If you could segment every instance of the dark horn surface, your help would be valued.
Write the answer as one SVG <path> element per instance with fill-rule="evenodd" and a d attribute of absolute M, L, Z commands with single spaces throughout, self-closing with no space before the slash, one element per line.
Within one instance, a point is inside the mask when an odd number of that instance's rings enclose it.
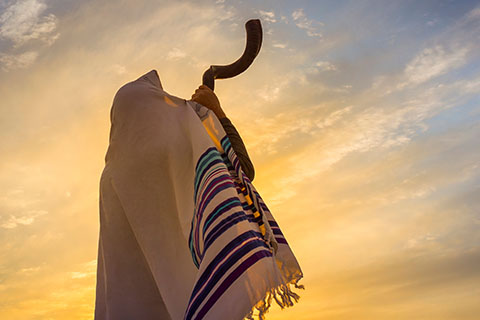
<path fill-rule="evenodd" d="M 214 79 L 224 79 L 233 77 L 245 71 L 253 62 L 260 50 L 262 42 L 262 36 L 263 34 L 260 19 L 252 19 L 247 21 L 245 25 L 247 36 L 246 43 L 246 47 L 241 57 L 236 61 L 231 64 L 222 66 L 217 65 L 213 65 L 203 73 L 203 84 L 214 90 Z"/>

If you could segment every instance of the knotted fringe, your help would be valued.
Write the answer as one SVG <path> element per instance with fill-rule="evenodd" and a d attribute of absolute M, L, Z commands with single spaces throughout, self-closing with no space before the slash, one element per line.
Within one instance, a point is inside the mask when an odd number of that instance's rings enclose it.
<path fill-rule="evenodd" d="M 290 288 L 290 284 L 294 284 L 295 287 L 299 289 L 305 289 L 303 285 L 297 285 L 298 279 L 293 282 L 285 284 L 282 284 L 270 290 L 265 294 L 264 298 L 257 302 L 257 303 L 244 318 L 244 320 L 256 320 L 253 318 L 253 314 L 256 308 L 258 311 L 258 320 L 265 320 L 265 315 L 268 311 L 271 305 L 272 297 L 281 308 L 281 309 L 295 305 L 291 298 L 293 298 L 297 303 L 300 296 L 294 292 Z"/>

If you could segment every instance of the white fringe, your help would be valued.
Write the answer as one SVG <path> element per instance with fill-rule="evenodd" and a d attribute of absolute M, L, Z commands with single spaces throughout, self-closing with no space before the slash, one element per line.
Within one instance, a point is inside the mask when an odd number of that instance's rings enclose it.
<path fill-rule="evenodd" d="M 305 289 L 304 285 L 299 285 L 296 283 L 300 280 L 298 279 L 293 282 L 286 284 L 282 284 L 270 290 L 265 294 L 264 298 L 257 303 L 244 318 L 244 320 L 256 320 L 253 318 L 255 309 L 259 310 L 258 311 L 258 320 L 265 320 L 265 315 L 268 311 L 271 305 L 272 297 L 281 308 L 281 309 L 295 305 L 291 298 L 293 298 L 297 303 L 300 296 L 294 292 L 290 288 L 290 284 L 293 284 L 296 288 L 301 289 Z"/>

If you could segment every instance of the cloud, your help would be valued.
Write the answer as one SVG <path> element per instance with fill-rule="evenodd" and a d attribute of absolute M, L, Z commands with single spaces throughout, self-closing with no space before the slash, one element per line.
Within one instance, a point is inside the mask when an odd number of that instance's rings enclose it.
<path fill-rule="evenodd" d="M 423 235 L 421 235 L 408 239 L 405 245 L 405 248 L 408 249 L 419 248 L 417 247 L 425 246 L 425 242 L 426 243 L 437 240 L 435 236 L 429 233 Z"/>
<path fill-rule="evenodd" d="M 34 51 L 30 51 L 22 53 L 16 55 L 10 54 L 6 54 L 0 53 L 0 66 L 1 64 L 4 71 L 8 71 L 10 70 L 26 68 L 35 62 L 38 56 L 38 52 Z"/>
<path fill-rule="evenodd" d="M 59 36 L 55 31 L 57 27 L 57 19 L 55 15 L 51 14 L 43 14 L 47 8 L 46 4 L 41 1 L 35 0 L 20 0 L 9 5 L 0 16 L 0 39 L 5 39 L 12 42 L 13 46 L 9 52 L 0 52 L 0 64 L 4 71 L 26 68 L 33 64 L 36 60 L 39 54 L 39 48 L 33 49 L 26 51 L 20 48 L 31 41 L 38 41 L 44 46 L 49 46 L 55 42 Z"/>
<path fill-rule="evenodd" d="M 480 7 L 477 7 L 473 9 L 466 15 L 467 20 L 473 20 L 479 18 L 480 18 Z"/>
<path fill-rule="evenodd" d="M 125 74 L 126 72 L 127 71 L 125 66 L 118 64 L 113 64 L 111 68 L 113 72 L 114 72 L 119 75 Z M 70 196 L 70 194 L 71 193 L 67 192 L 67 196 Z"/>
<path fill-rule="evenodd" d="M 0 286 L 3 296 L 3 303 L 0 313 L 3 319 L 89 319 L 93 313 L 93 307 L 92 302 L 95 298 L 95 286 L 96 260 L 81 264 L 75 263 L 75 268 L 79 268 L 79 272 L 70 272 L 55 268 L 50 264 L 41 264 L 36 267 L 24 268 L 24 272 L 17 272 L 8 276 Z"/>
<path fill-rule="evenodd" d="M 8 7 L 6 9 L 0 17 L 0 37 L 11 40 L 17 47 L 25 43 L 30 40 L 38 39 L 49 44 L 53 43 L 58 36 L 58 34 L 54 34 L 57 24 L 57 19 L 55 15 L 51 14 L 43 15 L 47 7 L 43 2 L 36 0 L 22 0 L 14 3 Z"/>
<path fill-rule="evenodd" d="M 278 98 L 280 91 L 280 86 L 274 85 L 265 85 L 264 88 L 257 90 L 257 95 L 263 99 L 270 102 L 275 100 Z"/>
<path fill-rule="evenodd" d="M 331 62 L 325 61 L 319 61 L 314 65 L 321 71 L 337 71 L 337 67 L 333 64 Z"/>
<path fill-rule="evenodd" d="M 480 88 L 471 84 L 477 84 L 478 78 L 468 81 L 457 81 L 447 85 L 434 87 L 427 90 L 415 92 L 405 100 L 396 100 L 392 103 L 380 96 L 372 96 L 370 101 L 362 101 L 358 99 L 358 105 L 344 107 L 326 115 L 317 109 L 303 110 L 301 115 L 289 112 L 281 117 L 285 119 L 296 119 L 294 125 L 293 120 L 288 122 L 282 121 L 278 118 L 273 118 L 272 122 L 276 123 L 277 127 L 271 137 L 264 135 L 270 139 L 259 142 L 269 147 L 265 150 L 278 151 L 280 146 L 286 146 L 287 139 L 291 136 L 297 136 L 300 131 L 309 133 L 311 141 L 305 144 L 296 143 L 297 151 L 284 156 L 289 160 L 281 164 L 289 168 L 288 174 L 276 179 L 276 185 L 279 191 L 284 190 L 290 190 L 285 194 L 280 195 L 283 202 L 295 195 L 296 185 L 327 171 L 346 157 L 353 154 L 357 156 L 367 152 L 382 153 L 408 144 L 418 135 L 428 129 L 424 121 L 445 110 L 461 105 L 466 99 L 479 92 Z M 421 181 L 416 181 L 417 188 L 412 189 L 408 195 L 392 187 L 390 194 L 385 196 L 385 202 L 392 202 L 408 198 L 420 198 L 425 197 L 435 191 L 435 187 L 422 185 Z M 269 121 L 262 122 L 262 126 L 269 127 Z"/>
<path fill-rule="evenodd" d="M 302 29 L 306 30 L 307 34 L 312 37 L 322 37 L 322 34 L 317 31 L 317 27 L 316 27 L 312 25 L 317 24 L 323 27 L 323 23 L 316 21 L 312 19 L 308 19 L 305 15 L 303 8 L 295 10 L 292 14 L 292 17 L 294 21 L 296 26 Z"/>
<path fill-rule="evenodd" d="M 295 17 L 286 19 L 273 6 L 276 33 L 285 32 L 270 46 L 289 50 L 264 50 L 247 73 L 232 80 L 218 81 L 217 91 L 251 152 L 258 174 L 256 186 L 284 228 L 285 233 L 297 255 L 311 288 L 317 286 L 319 292 L 306 294 L 303 302 L 277 319 L 416 318 L 399 314 L 409 308 L 407 290 L 400 296 L 400 288 L 429 276 L 423 265 L 409 259 L 413 255 L 456 250 L 459 242 L 478 246 L 478 236 L 463 226 L 479 227 L 479 214 L 466 217 L 464 208 L 476 209 L 477 190 L 468 198 L 455 199 L 447 213 L 441 200 L 461 191 L 458 182 L 464 168 L 472 175 L 471 184 L 478 184 L 478 157 L 473 138 L 478 136 L 478 130 L 468 130 L 458 119 L 466 109 L 441 112 L 479 95 L 480 81 L 474 68 L 468 73 L 473 78 L 453 83 L 448 73 L 458 67 L 453 63 L 430 78 L 386 95 L 383 86 L 363 91 L 364 83 L 352 81 L 355 76 L 368 83 L 370 74 L 384 76 L 385 83 L 395 88 L 421 70 L 420 56 L 426 61 L 436 55 L 447 60 L 462 46 L 458 37 L 402 41 L 399 36 L 395 51 L 411 60 L 401 66 L 396 59 L 384 69 L 380 58 L 389 55 L 376 47 L 384 39 L 373 30 L 374 48 L 369 47 L 365 39 L 337 37 L 346 20 L 325 30 L 324 41 L 297 39 L 306 31 L 303 19 L 316 17 L 312 11 L 297 11 Z M 2 179 L 5 188 L 0 196 L 0 212 L 7 213 L 0 222 L 1 260 L 7 263 L 0 268 L 4 281 L 0 286 L 4 303 L 0 319 L 85 319 L 92 316 L 94 296 L 94 256 L 98 243 L 98 179 L 108 141 L 109 109 L 114 92 L 119 86 L 156 67 L 168 92 L 188 96 L 201 80 L 202 72 L 211 64 L 229 63 L 238 57 L 244 45 L 243 16 L 253 10 L 236 3 L 236 9 L 226 9 L 231 4 L 169 2 L 160 7 L 152 1 L 140 6 L 128 1 L 121 4 L 99 1 L 92 5 L 79 5 L 61 17 L 63 38 L 42 57 L 42 65 L 20 76 L 10 73 L 2 85 L 4 116 L 2 147 L 4 157 Z M 387 316 L 369 317 L 367 313 L 387 309 L 374 304 L 381 292 L 392 293 L 390 303 L 399 296 L 398 303 Z M 413 285 L 416 307 L 439 298 L 442 293 L 425 289 L 418 296 Z M 48 215 L 33 219 L 28 213 L 35 208 L 48 209 Z M 44 42 L 32 39 L 24 47 L 41 55 L 42 51 L 29 45 Z M 21 175 L 7 163 L 25 165 Z M 308 78 L 306 68 L 319 70 L 315 77 Z M 313 33 L 323 31 L 319 24 L 311 23 Z M 218 21 L 227 16 L 235 17 L 235 23 Z M 428 55 L 422 56 L 425 45 L 435 50 Z M 410 267 L 416 271 L 398 275 L 401 270 Z M 349 58 L 352 65 L 366 65 L 349 71 Z M 365 64 L 364 54 L 371 57 L 372 65 Z M 435 130 L 447 130 L 451 132 L 440 136 Z M 474 49 L 465 54 L 465 66 Z M 344 90 L 349 82 L 354 86 L 351 92 Z M 456 299 L 450 306 L 450 311 L 458 308 Z M 443 242 L 448 235 L 455 239 L 447 244 Z M 457 296 L 461 296 L 459 286 L 453 286 Z M 473 296 L 472 291 L 463 290 L 464 296 Z M 352 26 L 365 20 L 351 19 Z M 359 264 L 368 264 L 367 270 L 359 269 Z M 425 121 L 440 113 L 440 119 Z M 332 23 L 343 20 L 332 15 Z M 371 285 L 377 275 L 383 279 Z M 312 312 L 305 312 L 304 306 L 311 306 Z M 346 32 L 357 34 L 349 25 Z M 439 28 L 429 28 L 429 32 L 437 33 Z M 45 260 L 46 268 L 36 269 Z M 442 76 L 442 86 L 434 80 Z M 450 114 L 453 122 L 443 120 Z M 386 260 L 395 262 L 391 267 Z"/>
<path fill-rule="evenodd" d="M 48 213 L 46 210 L 30 210 L 28 213 L 23 215 L 19 216 L 10 215 L 9 219 L 0 224 L 0 227 L 7 229 L 12 229 L 17 227 L 20 225 L 31 225 L 35 220 L 37 218 Z"/>
<path fill-rule="evenodd" d="M 287 44 L 285 43 L 273 43 L 272 46 L 276 48 L 281 48 L 283 49 L 287 47 Z"/>
<path fill-rule="evenodd" d="M 323 118 L 315 120 L 315 125 L 320 129 L 321 129 L 332 126 L 333 125 L 342 118 L 348 113 L 352 110 L 353 106 L 347 106 L 347 107 L 337 110 L 336 110 L 327 116 Z"/>
<path fill-rule="evenodd" d="M 467 48 L 455 48 L 448 51 L 443 47 L 439 45 L 427 48 L 426 48 L 411 61 L 405 68 L 404 73 L 406 80 L 399 85 L 400 88 L 411 85 L 417 85 L 423 83 L 448 72 L 465 64 L 466 60 Z"/>
<path fill-rule="evenodd" d="M 169 60 L 178 60 L 186 57 L 187 55 L 185 52 L 180 49 L 175 47 L 176 48 L 171 49 L 167 54 L 166 58 Z"/>
<path fill-rule="evenodd" d="M 73 279 L 77 279 L 90 278 L 96 276 L 97 260 L 93 260 L 88 262 L 87 262 L 82 265 L 82 271 L 77 271 L 71 272 L 71 278 Z"/>
<path fill-rule="evenodd" d="M 29 275 L 31 275 L 36 273 L 43 267 L 39 266 L 35 266 L 37 267 L 33 267 L 23 268 L 18 271 L 18 273 Z"/>
<path fill-rule="evenodd" d="M 296 10 L 292 13 L 293 20 L 297 20 L 301 18 L 305 17 L 305 15 L 303 11 L 303 9 L 298 9 Z"/>
<path fill-rule="evenodd" d="M 431 27 L 435 26 L 438 22 L 438 20 L 437 19 L 433 19 L 426 22 L 427 27 L 428 26 Z"/>
<path fill-rule="evenodd" d="M 276 21 L 275 17 L 275 13 L 272 11 L 267 11 L 259 10 L 258 12 L 263 20 L 269 22 L 275 23 Z"/>

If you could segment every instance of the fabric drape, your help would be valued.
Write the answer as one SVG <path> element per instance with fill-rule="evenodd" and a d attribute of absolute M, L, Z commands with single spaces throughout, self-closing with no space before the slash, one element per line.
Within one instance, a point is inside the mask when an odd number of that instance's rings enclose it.
<path fill-rule="evenodd" d="M 299 264 L 273 216 L 250 180 L 243 171 L 226 133 L 219 120 L 211 110 L 193 101 L 176 97 L 164 92 L 157 71 L 153 70 L 120 88 L 116 94 L 112 106 L 110 140 L 100 181 L 100 224 L 95 311 L 95 320 L 148 319 L 251 319 L 255 311 L 262 319 L 273 298 L 281 307 L 290 306 L 299 298 L 289 287 L 304 288 L 297 283 L 303 276 Z"/>

